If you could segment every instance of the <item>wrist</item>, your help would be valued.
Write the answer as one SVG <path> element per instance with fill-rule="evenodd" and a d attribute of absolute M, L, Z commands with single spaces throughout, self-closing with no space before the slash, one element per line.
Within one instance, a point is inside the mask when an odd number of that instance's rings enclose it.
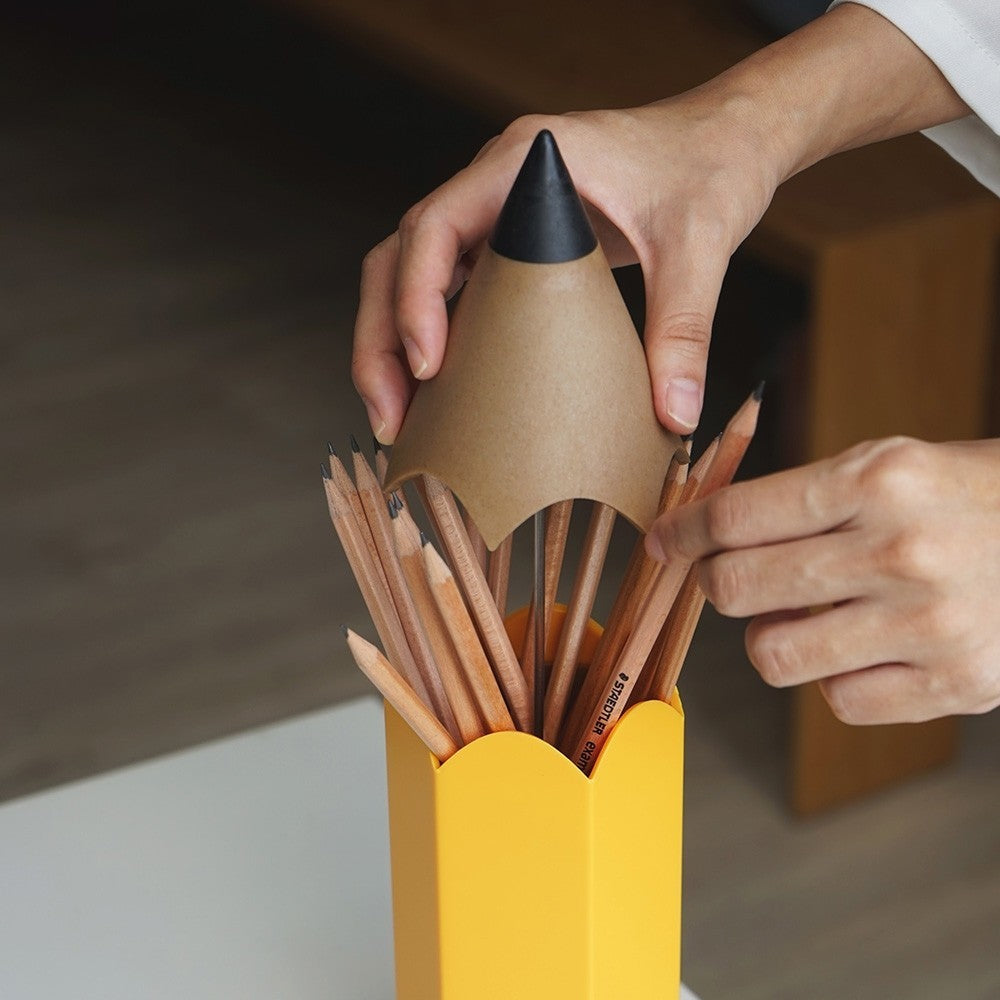
<path fill-rule="evenodd" d="M 759 51 L 700 88 L 744 116 L 747 130 L 752 133 L 765 165 L 773 173 L 775 186 L 821 159 L 852 148 L 937 125 L 970 112 L 929 58 L 898 28 L 875 11 L 855 3 L 845 3 L 800 30 Z"/>

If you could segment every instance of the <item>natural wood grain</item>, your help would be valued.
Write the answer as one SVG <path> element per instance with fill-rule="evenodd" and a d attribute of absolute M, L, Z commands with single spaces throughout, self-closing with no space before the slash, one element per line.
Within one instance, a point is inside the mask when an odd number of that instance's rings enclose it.
<path fill-rule="evenodd" d="M 479 530 L 471 516 L 467 511 L 463 511 L 463 522 L 470 541 L 471 546 L 477 561 L 484 573 L 487 571 L 489 553 L 485 542 Z"/>
<path fill-rule="evenodd" d="M 514 721 L 494 676 L 474 625 L 451 571 L 429 541 L 423 547 L 424 565 L 434 599 L 464 671 L 474 698 L 490 731 L 509 731 L 515 728 Z"/>
<path fill-rule="evenodd" d="M 513 533 L 501 542 L 495 551 L 489 554 L 487 573 L 488 584 L 501 617 L 506 617 L 511 565 L 512 550 L 514 537 Z"/>
<path fill-rule="evenodd" d="M 593 607 L 604 566 L 616 515 L 614 508 L 595 502 L 591 516 L 550 676 L 546 693 L 543 735 L 546 740 L 554 744 L 557 740 L 575 672 L 580 648 Z"/>
<path fill-rule="evenodd" d="M 544 561 L 545 559 L 543 615 L 545 623 L 551 622 L 551 611 L 558 589 L 573 508 L 573 500 L 565 500 L 552 505 L 546 510 Z M 533 696 L 537 666 L 535 662 L 535 610 L 537 595 L 533 594 L 522 648 L 520 662 L 527 684 L 529 695 Z"/>
<path fill-rule="evenodd" d="M 451 735 L 376 647 L 352 631 L 346 630 L 347 644 L 358 666 L 434 755 L 443 762 L 456 752 L 458 747 Z"/>
<path fill-rule="evenodd" d="M 630 629 L 619 658 L 615 661 L 600 694 L 584 715 L 586 723 L 570 757 L 584 773 L 589 774 L 613 727 L 624 710 L 690 567 L 689 563 L 674 559 L 659 565 Z M 705 498 L 731 482 L 753 437 L 760 408 L 760 393 L 756 389 L 733 416 L 722 435 L 702 480 L 696 476 L 697 468 L 693 469 L 681 497 L 690 490 L 690 501 Z"/>
<path fill-rule="evenodd" d="M 640 537 L 634 549 L 628 570 L 605 629 L 564 726 L 559 744 L 568 755 L 580 741 L 588 719 L 588 712 L 600 691 L 609 681 L 621 656 L 633 625 L 654 581 L 657 567 L 645 552 L 644 537 Z M 682 465 L 672 461 L 665 478 L 660 500 L 661 513 L 678 504 L 685 502 L 695 495 L 717 452 L 720 443 L 717 437 L 708 446 L 696 462 L 690 465 Z"/>
<path fill-rule="evenodd" d="M 672 696 L 685 661 L 706 601 L 705 595 L 698 584 L 698 568 L 694 565 L 688 572 L 662 631 L 662 645 L 652 664 L 649 691 L 651 695 L 668 702 Z"/>
<path fill-rule="evenodd" d="M 430 645 L 438 672 L 456 721 L 458 733 L 465 744 L 484 734 L 485 730 L 468 687 L 466 677 L 434 597 L 426 573 L 419 539 L 414 534 L 415 525 L 404 507 L 393 520 L 393 532 L 400 563 Z"/>
<path fill-rule="evenodd" d="M 438 534 L 449 555 L 455 576 L 460 583 L 473 619 L 513 717 L 521 729 L 526 732 L 530 717 L 528 692 L 524 678 L 480 564 L 469 539 L 455 500 L 451 493 L 443 484 L 429 476 L 423 476 L 429 511 L 436 525 Z"/>
<path fill-rule="evenodd" d="M 362 513 L 360 522 L 351 507 L 349 497 L 358 495 L 345 472 L 346 486 L 340 483 L 336 474 L 323 482 L 333 525 L 381 639 L 398 670 L 425 704 L 431 707 L 432 701 L 422 674 L 415 663 L 405 632 L 390 594 L 378 555 L 366 545 L 367 524 Z M 336 456 L 331 455 L 331 465 L 335 467 L 340 464 Z"/>
<path fill-rule="evenodd" d="M 459 735 L 459 727 L 445 690 L 434 655 L 397 554 L 385 495 L 365 457 L 359 450 L 355 450 L 353 456 L 356 486 L 375 544 L 386 579 L 388 592 L 399 616 L 409 649 L 430 699 L 429 703 L 443 725 L 454 736 Z"/>

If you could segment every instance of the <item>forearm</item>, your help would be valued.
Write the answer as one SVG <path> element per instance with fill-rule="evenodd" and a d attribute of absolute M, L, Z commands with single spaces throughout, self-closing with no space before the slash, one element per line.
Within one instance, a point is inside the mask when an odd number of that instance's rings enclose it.
<path fill-rule="evenodd" d="M 764 132 L 759 138 L 772 156 L 776 184 L 829 155 L 877 141 L 913 132 L 965 116 L 970 111 L 932 61 L 900 30 L 876 12 L 852 2 L 839 6 L 802 29 L 752 55 L 703 87 L 708 99 L 744 106 Z"/>

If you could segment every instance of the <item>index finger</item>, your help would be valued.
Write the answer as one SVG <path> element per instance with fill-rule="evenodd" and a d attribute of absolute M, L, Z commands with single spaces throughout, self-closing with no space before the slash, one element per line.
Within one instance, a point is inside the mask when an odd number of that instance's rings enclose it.
<path fill-rule="evenodd" d="M 394 235 L 369 252 L 363 264 L 359 306 L 355 323 L 352 362 L 352 375 L 355 386 L 365 405 L 374 436 L 384 444 L 392 444 L 399 429 L 412 393 L 407 369 L 400 356 L 400 344 L 391 312 L 392 290 L 394 284 L 399 239 Z"/>
<path fill-rule="evenodd" d="M 838 474 L 833 462 L 822 461 L 729 486 L 702 500 L 683 505 L 664 515 L 654 523 L 647 538 L 647 552 L 660 561 L 673 558 L 694 561 L 721 551 L 776 543 L 819 534 L 842 526 L 856 515 L 860 503 L 857 490 L 851 488 L 848 477 Z"/>
<path fill-rule="evenodd" d="M 401 222 L 399 232 L 400 246 L 395 286 L 395 319 L 400 339 L 406 349 L 413 374 L 420 379 L 431 378 L 438 372 L 444 353 L 448 324 L 446 304 L 448 295 L 452 289 L 456 265 L 463 254 L 479 245 L 489 235 L 516 173 L 523 150 L 514 147 L 502 150 L 497 146 L 498 153 L 489 154 L 469 165 L 407 212 Z"/>

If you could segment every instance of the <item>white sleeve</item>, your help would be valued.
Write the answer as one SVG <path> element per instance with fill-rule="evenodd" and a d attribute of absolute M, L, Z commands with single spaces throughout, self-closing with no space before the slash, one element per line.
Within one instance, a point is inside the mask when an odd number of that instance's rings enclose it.
<path fill-rule="evenodd" d="M 925 130 L 925 134 L 966 167 L 982 183 L 1000 196 L 1000 0 L 851 0 L 878 12 L 906 34 L 935 64 L 973 113 L 965 118 Z M 848 0 L 834 0 L 831 8 Z"/>

